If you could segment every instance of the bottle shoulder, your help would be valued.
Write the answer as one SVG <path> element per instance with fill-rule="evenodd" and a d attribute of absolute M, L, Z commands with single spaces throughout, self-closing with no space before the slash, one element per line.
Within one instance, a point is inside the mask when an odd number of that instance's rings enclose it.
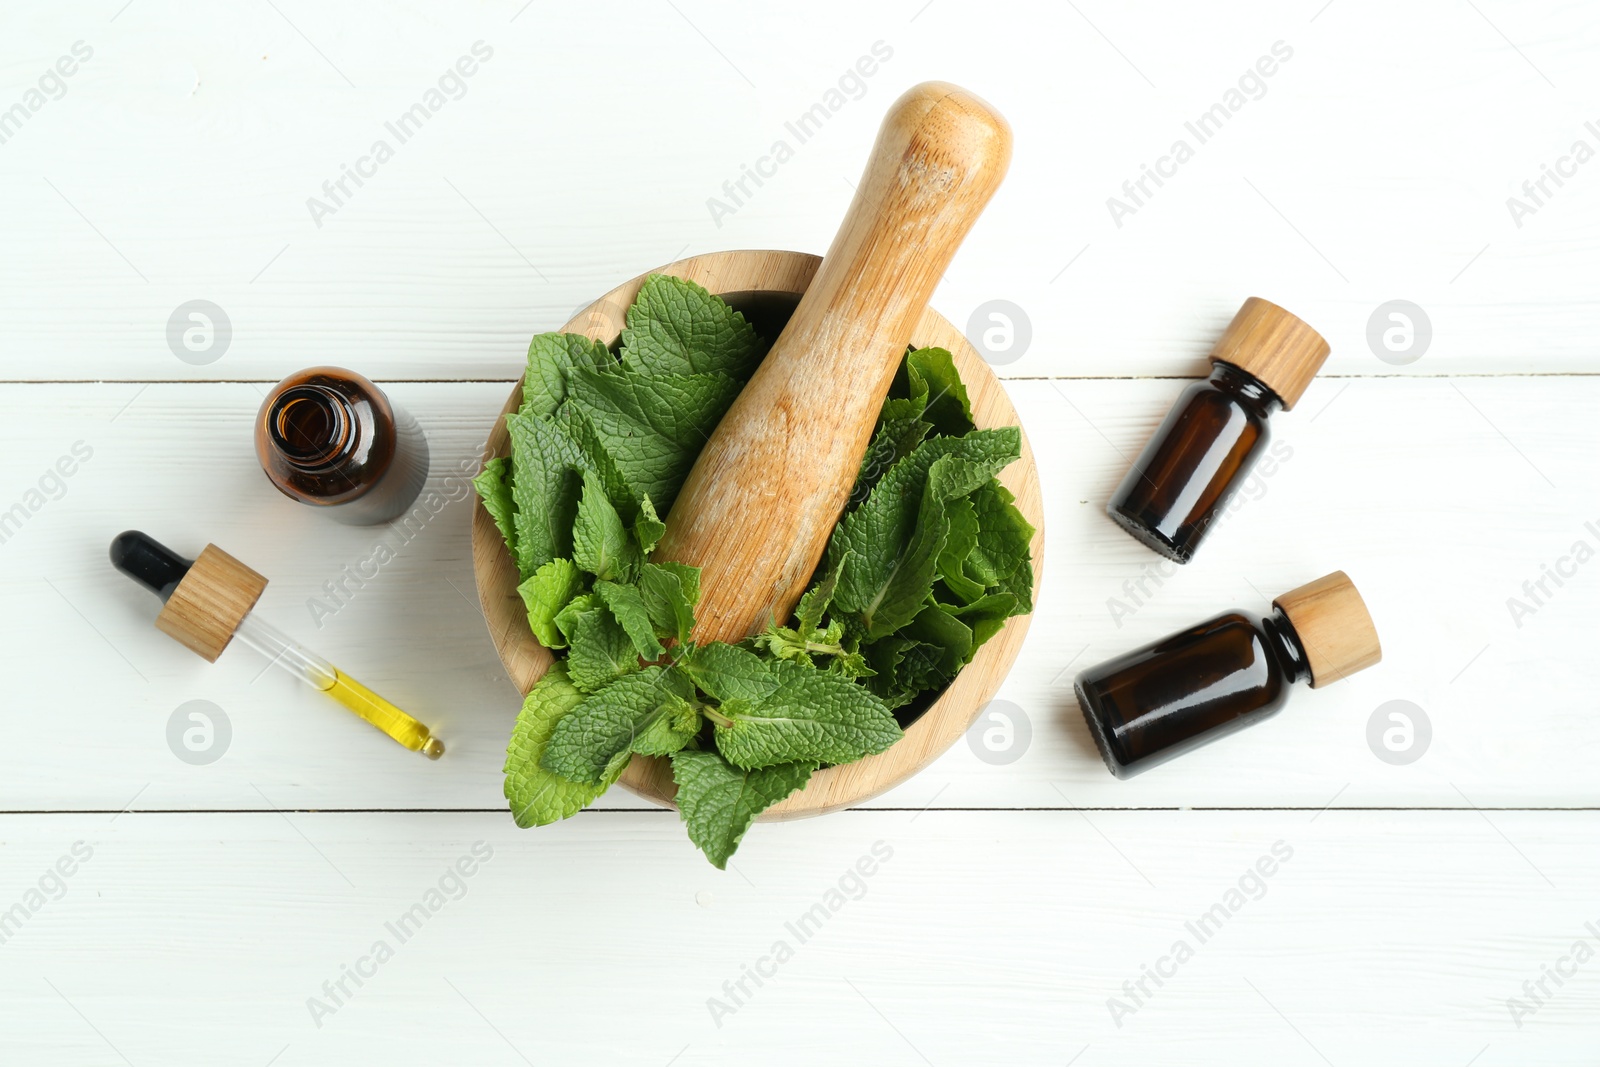
<path fill-rule="evenodd" d="M 1273 390 L 1253 374 L 1228 363 L 1218 361 L 1213 363 L 1212 372 L 1205 381 L 1217 395 L 1242 412 L 1265 433 L 1270 416 L 1282 409 L 1282 401 Z"/>
<path fill-rule="evenodd" d="M 369 493 L 392 465 L 397 445 L 396 411 L 381 389 L 359 374 L 336 367 L 314 367 L 293 374 L 279 382 L 264 400 L 258 412 L 254 435 L 257 455 L 270 480 L 284 494 L 304 502 L 324 505 L 345 504 Z"/>

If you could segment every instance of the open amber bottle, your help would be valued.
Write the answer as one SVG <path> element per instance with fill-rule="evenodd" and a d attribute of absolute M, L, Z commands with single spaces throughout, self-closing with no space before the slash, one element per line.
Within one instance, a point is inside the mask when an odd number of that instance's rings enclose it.
<path fill-rule="evenodd" d="M 1269 439 L 1268 419 L 1279 409 L 1289 410 L 1299 399 L 1329 354 L 1328 343 L 1306 323 L 1269 301 L 1254 296 L 1245 302 L 1212 350 L 1212 375 L 1187 387 L 1107 503 L 1109 516 L 1142 543 L 1176 562 L 1187 563 L 1267 447 Z"/>
<path fill-rule="evenodd" d="M 1357 589 L 1340 570 L 1276 598 L 1271 615 L 1259 620 L 1239 611 L 1228 612 L 1082 672 L 1075 681 L 1077 700 L 1109 770 L 1124 779 L 1268 717 L 1284 707 L 1294 683 L 1307 680 L 1316 689 L 1380 662 L 1381 648 L 1374 624 Z"/>
<path fill-rule="evenodd" d="M 336 367 L 313 367 L 285 378 L 268 394 L 259 411 L 254 435 L 257 455 L 272 484 L 291 499 L 326 509 L 332 517 L 347 524 L 366 525 L 390 521 L 406 511 L 420 493 L 428 472 L 429 455 L 426 437 L 419 425 L 364 376 Z"/>

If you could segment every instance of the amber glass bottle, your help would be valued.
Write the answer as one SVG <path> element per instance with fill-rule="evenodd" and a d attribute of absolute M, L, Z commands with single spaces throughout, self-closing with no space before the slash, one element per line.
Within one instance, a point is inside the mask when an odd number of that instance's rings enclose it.
<path fill-rule="evenodd" d="M 1246 301 L 1212 350 L 1213 371 L 1208 379 L 1188 386 L 1133 465 L 1107 506 L 1109 516 L 1142 543 L 1179 563 L 1187 563 L 1269 443 L 1268 419 L 1274 412 L 1294 406 L 1330 352 L 1327 342 L 1303 321 L 1267 300 L 1253 297 Z"/>
<path fill-rule="evenodd" d="M 378 387 L 359 374 L 336 367 L 316 367 L 288 376 L 270 392 L 259 410 L 255 433 L 256 454 L 273 485 L 291 499 L 324 508 L 339 521 L 355 525 L 377 524 L 396 518 L 410 507 L 423 487 L 428 469 L 428 446 L 421 426 L 392 403 Z"/>
<path fill-rule="evenodd" d="M 1375 627 L 1358 591 L 1341 570 L 1289 592 L 1273 601 L 1273 614 L 1258 620 L 1239 612 L 1228 612 L 1080 673 L 1076 681 L 1077 700 L 1109 770 L 1124 779 L 1266 718 L 1284 707 L 1293 684 L 1306 679 L 1314 689 L 1376 664 L 1382 655 Z"/>

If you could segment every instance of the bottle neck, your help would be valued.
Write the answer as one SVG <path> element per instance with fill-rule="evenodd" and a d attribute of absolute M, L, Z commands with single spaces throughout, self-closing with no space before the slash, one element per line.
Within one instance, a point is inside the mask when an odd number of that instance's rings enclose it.
<path fill-rule="evenodd" d="M 316 384 L 304 384 L 287 389 L 277 397 L 267 415 L 268 434 L 274 446 L 289 466 L 302 471 L 311 472 L 326 470 L 347 457 L 355 446 L 358 436 L 356 413 L 347 398 L 335 390 Z"/>
<path fill-rule="evenodd" d="M 1225 362 L 1213 361 L 1213 368 L 1208 380 L 1219 390 L 1230 394 L 1243 405 L 1264 418 L 1281 409 L 1282 403 L 1277 394 L 1258 378 L 1246 371 Z"/>
<path fill-rule="evenodd" d="M 1312 679 L 1309 664 L 1303 644 L 1287 617 L 1280 608 L 1274 607 L 1273 614 L 1262 620 L 1262 627 L 1268 639 L 1268 647 L 1283 670 L 1287 681 L 1291 683 Z"/>

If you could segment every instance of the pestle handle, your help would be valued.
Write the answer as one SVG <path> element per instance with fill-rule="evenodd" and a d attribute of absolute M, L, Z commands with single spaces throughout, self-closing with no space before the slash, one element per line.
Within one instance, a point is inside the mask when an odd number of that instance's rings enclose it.
<path fill-rule="evenodd" d="M 983 100 L 949 83 L 928 82 L 909 89 L 888 111 L 850 207 L 808 290 L 763 362 L 711 435 L 671 509 L 656 557 L 703 568 L 694 641 L 739 641 L 776 619 L 785 621 L 816 568 L 857 476 L 877 415 L 914 329 L 949 262 L 1006 173 L 1012 139 L 1007 122 Z"/>

